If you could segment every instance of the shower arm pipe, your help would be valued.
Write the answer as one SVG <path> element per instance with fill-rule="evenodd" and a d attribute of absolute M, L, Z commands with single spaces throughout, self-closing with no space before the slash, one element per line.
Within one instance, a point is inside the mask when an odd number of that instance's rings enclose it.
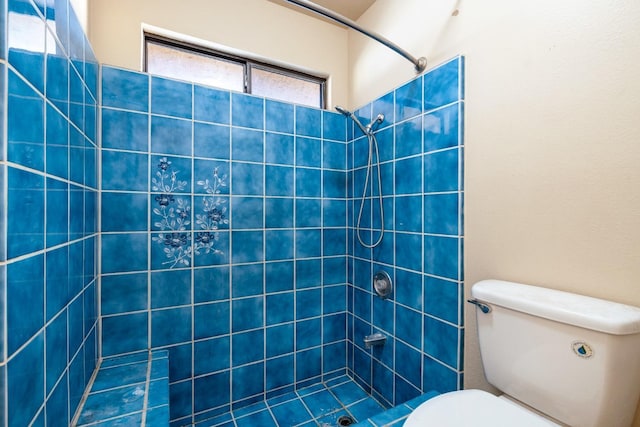
<path fill-rule="evenodd" d="M 330 19 L 355 30 L 373 39 L 402 56 L 414 64 L 416 73 L 420 73 L 426 69 L 427 61 L 425 57 L 416 58 L 400 47 L 385 38 L 381 35 L 363 28 L 355 22 L 326 8 L 307 0 L 285 0 L 287 2 L 306 9 Z"/>

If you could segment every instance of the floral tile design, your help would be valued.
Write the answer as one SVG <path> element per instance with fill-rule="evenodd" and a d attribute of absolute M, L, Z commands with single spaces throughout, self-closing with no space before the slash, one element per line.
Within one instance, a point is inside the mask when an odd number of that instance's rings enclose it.
<path fill-rule="evenodd" d="M 199 197 L 200 209 L 195 215 L 195 227 L 192 227 L 192 210 L 190 197 L 176 195 L 189 191 L 189 182 L 179 178 L 180 170 L 174 167 L 174 163 L 168 157 L 161 157 L 156 165 L 155 175 L 151 178 L 151 190 L 159 193 L 152 197 L 153 211 L 153 229 L 161 231 L 152 237 L 153 242 L 162 247 L 166 259 L 161 265 L 166 268 L 187 267 L 191 265 L 193 255 L 208 254 L 224 254 L 217 246 L 219 238 L 218 229 L 229 224 L 225 198 L 219 196 L 222 188 L 226 187 L 227 176 L 219 172 L 218 168 L 214 169 L 210 177 L 196 182 L 207 196 Z M 189 232 L 194 229 L 194 236 Z"/>

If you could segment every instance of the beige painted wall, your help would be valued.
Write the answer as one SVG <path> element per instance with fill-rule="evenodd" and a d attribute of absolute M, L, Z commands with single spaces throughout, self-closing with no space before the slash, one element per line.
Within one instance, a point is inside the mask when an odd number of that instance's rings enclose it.
<path fill-rule="evenodd" d="M 640 2 L 634 0 L 598 2 L 541 0 L 459 0 L 378 0 L 358 22 L 389 37 L 417 56 L 425 55 L 434 65 L 458 54 L 466 55 L 465 150 L 465 273 L 466 287 L 482 279 L 497 278 L 545 286 L 640 306 L 640 77 Z M 350 106 L 358 106 L 412 78 L 411 64 L 356 34 L 350 34 Z M 478 353 L 473 309 L 466 310 L 465 377 L 466 387 L 490 388 L 484 381 Z M 640 427 L 640 412 L 633 426 Z M 459 16 L 450 15 L 457 6 Z"/>
<path fill-rule="evenodd" d="M 266 0 L 99 0 L 89 0 L 89 37 L 97 57 L 101 63 L 137 70 L 141 70 L 142 41 L 142 23 L 190 36 L 264 58 L 269 58 L 305 71 L 329 76 L 328 105 L 347 104 L 347 30 L 272 3 Z"/>

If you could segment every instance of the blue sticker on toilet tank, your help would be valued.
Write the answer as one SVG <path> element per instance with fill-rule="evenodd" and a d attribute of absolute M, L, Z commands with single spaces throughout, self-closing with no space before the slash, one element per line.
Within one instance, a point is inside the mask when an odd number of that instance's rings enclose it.
<path fill-rule="evenodd" d="M 589 358 L 593 356 L 593 351 L 591 347 L 586 343 L 582 341 L 577 341 L 572 343 L 572 346 L 573 352 L 577 355 L 582 358 Z"/>

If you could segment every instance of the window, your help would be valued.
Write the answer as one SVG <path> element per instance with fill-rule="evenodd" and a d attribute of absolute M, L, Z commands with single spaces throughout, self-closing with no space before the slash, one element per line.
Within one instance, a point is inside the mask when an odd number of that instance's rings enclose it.
<path fill-rule="evenodd" d="M 145 33 L 144 71 L 157 75 L 192 81 L 197 83 L 229 90 L 243 92 L 318 108 L 324 108 L 326 79 L 319 77 L 242 57 L 227 54 L 203 47 L 151 34 Z"/>

